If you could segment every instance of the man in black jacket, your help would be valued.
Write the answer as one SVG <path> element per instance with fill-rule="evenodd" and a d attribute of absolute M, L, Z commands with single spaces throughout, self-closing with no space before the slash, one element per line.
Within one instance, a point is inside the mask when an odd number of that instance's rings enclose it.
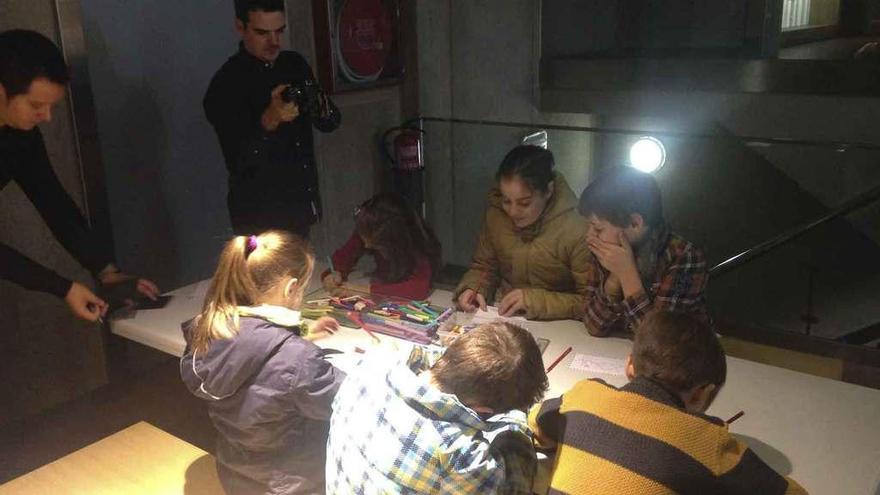
<path fill-rule="evenodd" d="M 301 55 L 292 51 L 281 51 L 281 39 L 286 26 L 283 0 L 235 0 L 236 28 L 242 40 L 238 52 L 229 59 L 213 77 L 204 99 L 204 109 L 218 136 L 229 174 L 228 206 L 233 229 L 237 235 L 256 234 L 269 229 L 284 229 L 308 238 L 310 226 L 320 219 L 321 205 L 313 146 L 312 126 L 323 132 L 334 131 L 340 124 L 340 113 L 333 103 L 320 91 L 314 108 L 300 108 L 294 101 L 286 101 L 284 94 L 288 89 L 303 88 L 309 83 L 316 84 L 311 68 Z"/>
<path fill-rule="evenodd" d="M 68 251 L 106 287 L 131 279 L 117 268 L 107 243 L 91 231 L 77 207 L 60 183 L 51 166 L 38 124 L 51 120 L 51 109 L 64 95 L 69 76 L 63 57 L 55 45 L 39 33 L 22 30 L 11 30 L 0 33 L 0 190 L 14 180 L 32 202 L 55 236 Z M 38 264 L 7 245 L 0 243 L 0 279 L 8 280 L 28 289 L 48 292 L 64 299 L 75 315 L 94 322 L 106 312 L 107 305 L 83 284 L 73 282 Z M 153 282 L 142 279 L 137 281 L 137 289 L 145 296 L 155 299 L 159 291 Z"/>

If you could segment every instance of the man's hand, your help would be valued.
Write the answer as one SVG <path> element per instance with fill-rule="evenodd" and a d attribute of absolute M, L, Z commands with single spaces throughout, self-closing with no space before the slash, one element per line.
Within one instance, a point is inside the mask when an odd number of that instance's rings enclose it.
<path fill-rule="evenodd" d="M 261 120 L 261 124 L 266 131 L 275 131 L 281 123 L 294 121 L 299 115 L 299 110 L 296 104 L 292 102 L 285 102 L 282 98 L 282 93 L 287 87 L 287 85 L 278 85 L 272 90 L 270 104 L 263 113 Z"/>
<path fill-rule="evenodd" d="M 78 317 L 88 321 L 94 322 L 105 315 L 108 308 L 107 304 L 89 289 L 83 285 L 77 282 L 73 282 L 65 297 L 65 301 L 73 313 Z"/>
<path fill-rule="evenodd" d="M 155 301 L 161 292 L 155 283 L 147 279 L 138 279 L 137 282 L 136 288 L 139 293 L 147 298 Z M 118 271 L 115 271 L 99 275 L 99 280 L 102 285 L 107 287 L 133 279 L 134 277 Z"/>
<path fill-rule="evenodd" d="M 472 289 L 467 289 L 461 293 L 457 299 L 457 305 L 460 310 L 467 312 L 474 312 L 478 309 L 485 311 L 487 306 L 484 296 Z"/>
<path fill-rule="evenodd" d="M 506 294 L 499 303 L 498 308 L 499 316 L 507 317 L 508 316 L 512 316 L 521 311 L 525 311 L 526 309 L 525 292 L 521 289 L 514 289 Z"/>

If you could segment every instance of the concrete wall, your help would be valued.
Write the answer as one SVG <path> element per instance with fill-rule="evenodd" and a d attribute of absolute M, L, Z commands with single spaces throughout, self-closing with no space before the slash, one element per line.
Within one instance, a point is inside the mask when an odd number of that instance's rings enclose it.
<path fill-rule="evenodd" d="M 695 2 L 679 0 L 669 0 L 662 2 L 625 2 L 613 0 L 557 0 L 544 3 L 541 20 L 544 27 L 542 35 L 542 51 L 545 56 L 558 57 L 606 54 L 628 50 L 649 53 L 672 49 L 714 49 L 734 52 L 745 47 L 747 32 L 748 10 L 758 2 Z"/>
<path fill-rule="evenodd" d="M 70 399 L 105 382 L 104 365 L 101 338 L 97 327 L 75 319 L 61 300 L 48 294 L 26 291 L 7 282 L 0 281 L 0 376 L 5 377 L 0 382 L 0 422 L 40 410 Z M 0 241 L 17 249 L 34 260 L 70 278 L 90 284 L 89 276 L 55 239 L 33 206 L 17 185 L 11 183 L 0 194 Z M 84 189 L 69 105 L 65 98 L 54 111 L 52 122 L 41 126 L 52 165 L 62 184 L 80 208 L 84 208 Z M 52 0 L 8 0 L 0 3 L 0 31 L 13 28 L 37 30 L 57 42 L 59 38 Z"/>
<path fill-rule="evenodd" d="M 462 0 L 439 0 L 418 3 L 417 9 L 420 88 L 420 113 L 425 116 L 464 119 L 482 119 L 534 124 L 537 131 L 542 123 L 574 125 L 590 125 L 590 116 L 540 112 L 537 105 L 538 71 L 540 34 L 538 0 L 493 0 L 478 2 Z M 462 265 L 469 263 L 483 216 L 486 192 L 492 184 L 495 171 L 505 153 L 519 142 L 531 130 L 481 125 L 427 123 L 426 147 L 428 215 L 443 245 L 446 262 Z M 558 170 L 564 174 L 575 191 L 579 193 L 588 181 L 590 166 L 590 135 L 574 132 L 549 132 L 550 149 L 555 153 Z"/>
<path fill-rule="evenodd" d="M 180 1 L 170 10 L 167 3 L 155 1 L 131 3 L 109 0 L 83 0 L 82 7 L 101 147 L 106 171 L 108 195 L 118 261 L 124 270 L 153 278 L 164 288 L 170 288 L 208 276 L 222 242 L 231 232 L 225 207 L 226 173 L 217 141 L 202 112 L 201 100 L 212 74 L 236 48 L 231 7 L 207 9 L 203 2 Z"/>
<path fill-rule="evenodd" d="M 222 243 L 231 236 L 226 203 L 226 171 L 215 134 L 203 115 L 202 98 L 212 75 L 237 49 L 232 2 L 222 2 L 217 8 L 207 8 L 204 2 L 192 0 L 176 2 L 173 9 L 158 0 L 134 3 L 111 0 L 83 0 L 83 8 L 101 140 L 108 181 L 108 191 L 118 258 L 126 270 L 153 277 L 165 288 L 172 288 L 211 276 Z M 376 140 L 384 128 L 396 125 L 399 119 L 399 94 L 393 89 L 333 97 L 343 113 L 342 126 L 329 136 L 316 132 L 316 147 L 326 220 L 312 231 L 314 243 L 321 254 L 344 240 L 352 226 L 350 208 L 378 190 L 381 167 Z M 302 53 L 315 66 L 310 1 L 296 0 L 288 3 L 289 47 Z"/>
<path fill-rule="evenodd" d="M 330 135 L 314 132 L 324 213 L 323 221 L 312 229 L 312 240 L 318 255 L 322 257 L 329 254 L 347 240 L 353 229 L 353 208 L 382 189 L 388 182 L 389 166 L 380 155 L 379 141 L 384 131 L 400 124 L 401 116 L 400 92 L 397 86 L 352 92 L 332 96 L 342 114 L 342 125 Z M 291 47 L 304 55 L 314 69 L 318 63 L 315 56 L 311 0 L 288 0 L 288 23 L 291 39 Z"/>

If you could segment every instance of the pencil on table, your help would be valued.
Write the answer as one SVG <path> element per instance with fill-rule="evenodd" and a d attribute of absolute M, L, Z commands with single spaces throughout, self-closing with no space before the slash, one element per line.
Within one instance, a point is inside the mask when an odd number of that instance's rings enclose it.
<path fill-rule="evenodd" d="M 546 373 L 548 373 L 554 369 L 572 350 L 572 347 L 569 346 L 560 356 L 556 358 L 546 370 Z"/>
<path fill-rule="evenodd" d="M 726 424 L 730 425 L 732 423 L 737 420 L 744 415 L 744 411 L 740 411 L 726 421 Z"/>

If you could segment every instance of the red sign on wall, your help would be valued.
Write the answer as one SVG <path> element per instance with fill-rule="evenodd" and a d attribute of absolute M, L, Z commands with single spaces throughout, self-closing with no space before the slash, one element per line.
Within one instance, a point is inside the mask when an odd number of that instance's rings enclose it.
<path fill-rule="evenodd" d="M 316 46 L 321 83 L 325 90 L 331 93 L 399 82 L 403 72 L 399 38 L 399 0 L 314 0 Z"/>

